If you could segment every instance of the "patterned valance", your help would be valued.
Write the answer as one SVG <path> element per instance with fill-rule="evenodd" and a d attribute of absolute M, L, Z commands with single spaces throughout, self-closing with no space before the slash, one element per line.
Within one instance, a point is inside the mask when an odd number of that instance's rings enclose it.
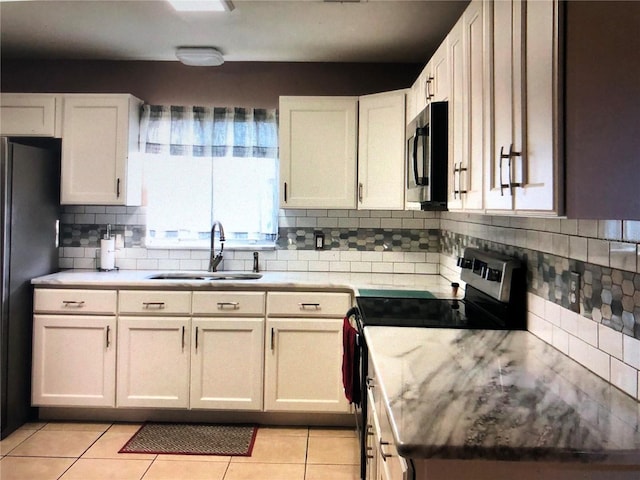
<path fill-rule="evenodd" d="M 174 155 L 204 157 L 223 157 L 228 156 L 239 157 L 278 158 L 278 112 L 274 109 L 259 109 L 224 107 L 184 106 L 144 105 L 142 114 L 140 138 L 140 151 L 148 153 L 160 153 Z"/>

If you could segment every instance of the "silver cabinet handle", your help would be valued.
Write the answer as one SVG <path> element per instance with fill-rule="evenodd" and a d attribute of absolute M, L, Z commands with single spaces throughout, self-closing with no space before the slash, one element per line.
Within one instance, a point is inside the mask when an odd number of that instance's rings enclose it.
<path fill-rule="evenodd" d="M 389 445 L 389 442 L 384 441 L 380 438 L 379 445 L 379 450 L 381 458 L 386 462 L 386 459 L 392 457 L 393 455 L 385 453 L 383 447 Z"/>
<path fill-rule="evenodd" d="M 321 308 L 319 303 L 299 303 L 299 306 L 301 310 L 309 309 L 320 310 Z"/>
<path fill-rule="evenodd" d="M 375 386 L 374 379 L 370 377 L 367 377 L 366 380 L 366 385 L 368 389 L 373 389 Z"/>
<path fill-rule="evenodd" d="M 62 302 L 64 307 L 67 308 L 83 308 L 85 304 L 85 301 L 68 301 L 66 300 Z"/>
<path fill-rule="evenodd" d="M 359 183 L 358 188 L 358 198 L 361 203 L 362 203 L 363 199 L 363 183 Z"/>
<path fill-rule="evenodd" d="M 199 327 L 196 326 L 195 331 L 195 349 L 196 353 L 198 349 L 198 343 L 199 331 Z"/>
<path fill-rule="evenodd" d="M 109 348 L 110 346 L 110 327 L 111 326 L 107 325 L 106 330 L 106 348 Z"/>
<path fill-rule="evenodd" d="M 165 307 L 165 302 L 143 302 L 142 304 L 144 309 L 150 309 L 154 308 L 159 309 L 164 309 Z"/>
<path fill-rule="evenodd" d="M 273 351 L 275 347 L 275 333 L 274 328 L 271 328 L 270 345 L 271 350 Z"/>
<path fill-rule="evenodd" d="M 181 340 L 182 350 L 184 350 L 185 344 L 185 326 L 182 326 L 182 338 Z"/>
<path fill-rule="evenodd" d="M 499 163 L 499 172 L 500 190 L 501 196 L 504 196 L 504 189 L 509 188 L 511 179 L 510 178 L 511 165 L 510 158 L 510 154 L 504 154 L 504 146 L 501 146 L 500 152 Z M 508 158 L 509 162 L 508 164 L 509 170 L 509 183 L 504 184 L 503 179 L 503 160 Z"/>
<path fill-rule="evenodd" d="M 501 146 L 499 162 L 499 166 L 500 186 L 501 196 L 504 196 L 503 189 L 508 188 L 511 195 L 512 193 L 512 189 L 516 187 L 523 187 L 525 182 L 513 182 L 512 179 L 513 174 L 512 171 L 512 158 L 522 156 L 522 152 L 517 152 L 513 150 L 513 144 L 510 144 L 509 151 L 507 154 L 504 154 L 504 148 L 505 147 Z M 502 169 L 503 159 L 508 159 L 508 183 L 503 183 Z"/>
<path fill-rule="evenodd" d="M 454 199 L 458 198 L 458 194 L 462 199 L 462 194 L 466 194 L 468 190 L 462 190 L 462 172 L 467 172 L 467 168 L 462 166 L 462 162 L 458 163 L 454 163 L 453 178 L 453 185 L 454 189 L 453 191 L 454 195 Z M 456 173 L 458 178 L 458 186 L 456 190 Z"/>
<path fill-rule="evenodd" d="M 425 100 L 428 102 L 435 95 L 430 92 L 430 86 L 434 79 L 435 78 L 431 76 L 426 79 L 425 86 Z"/>
<path fill-rule="evenodd" d="M 234 310 L 240 309 L 239 308 L 239 302 L 218 302 L 217 305 L 218 309 L 222 310 L 229 307 Z"/>

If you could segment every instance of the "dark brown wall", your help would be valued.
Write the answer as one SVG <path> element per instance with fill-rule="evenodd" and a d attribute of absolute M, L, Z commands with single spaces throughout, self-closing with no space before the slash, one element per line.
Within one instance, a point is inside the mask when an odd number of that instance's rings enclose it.
<path fill-rule="evenodd" d="M 566 113 L 566 197 L 567 215 L 572 218 L 627 219 L 640 219 L 640 2 L 595 2 L 571 1 L 566 6 Z"/>
<path fill-rule="evenodd" d="M 176 62 L 110 61 L 41 61 L 7 60 L 2 62 L 0 89 L 5 92 L 114 93 L 130 93 L 151 104 L 238 106 L 277 108 L 279 95 L 360 95 L 409 87 L 415 81 L 423 66 L 418 64 L 370 64 L 230 62 L 218 67 L 188 67 Z"/>

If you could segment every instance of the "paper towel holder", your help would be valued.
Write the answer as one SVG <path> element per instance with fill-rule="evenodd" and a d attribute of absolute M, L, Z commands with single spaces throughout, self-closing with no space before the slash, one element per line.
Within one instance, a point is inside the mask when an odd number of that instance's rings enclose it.
<path fill-rule="evenodd" d="M 100 241 L 100 248 L 96 249 L 96 256 L 95 258 L 97 270 L 103 272 L 118 270 L 118 268 L 115 264 L 115 239 L 111 233 L 111 224 L 108 224 L 105 235 L 103 237 Z"/>

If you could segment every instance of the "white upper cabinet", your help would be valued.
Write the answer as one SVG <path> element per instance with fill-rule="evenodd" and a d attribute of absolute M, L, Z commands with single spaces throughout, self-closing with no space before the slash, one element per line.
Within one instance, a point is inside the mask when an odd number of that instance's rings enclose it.
<path fill-rule="evenodd" d="M 486 208 L 508 210 L 513 209 L 514 172 L 522 162 L 523 143 L 522 100 L 522 51 L 523 47 L 522 34 L 522 2 L 518 0 L 492 2 L 490 10 L 492 25 L 491 75 L 493 91 L 490 106 L 493 118 L 491 141 L 492 146 L 491 155 L 485 165 L 488 182 L 486 186 Z"/>
<path fill-rule="evenodd" d="M 405 90 L 389 92 L 359 97 L 358 171 L 358 208 L 367 209 L 404 209 L 405 121 Z"/>
<path fill-rule="evenodd" d="M 413 111 L 407 116 L 409 122 L 424 109 L 429 102 L 436 101 L 444 101 L 448 99 L 450 87 L 449 73 L 448 41 L 446 37 L 445 39 L 436 51 L 429 61 L 412 87 L 412 96 L 414 100 L 411 105 Z"/>
<path fill-rule="evenodd" d="M 490 92 L 485 69 L 488 43 L 484 2 L 474 1 L 468 6 L 463 15 L 450 33 L 448 40 L 449 49 L 450 75 L 449 117 L 450 131 L 448 191 L 448 206 L 450 210 L 479 210 L 483 208 L 483 194 L 484 158 L 489 156 L 485 133 L 488 129 L 490 119 L 486 118 L 485 99 L 489 97 Z"/>
<path fill-rule="evenodd" d="M 0 97 L 0 135 L 7 136 L 24 136 L 61 137 L 62 96 L 52 94 L 29 94 L 3 93 Z"/>
<path fill-rule="evenodd" d="M 61 185 L 61 204 L 103 205 L 141 205 L 141 163 L 138 153 L 138 137 L 141 100 L 129 95 L 107 94 L 103 95 L 83 94 L 64 95 Z"/>
<path fill-rule="evenodd" d="M 282 96 L 280 100 L 280 203 L 282 208 L 323 208 L 352 209 L 356 208 L 357 102 L 358 97 L 292 97 Z"/>
<path fill-rule="evenodd" d="M 522 186 L 514 191 L 515 209 L 539 211 L 561 214 L 563 209 L 561 198 L 563 181 L 562 170 L 559 159 L 559 143 L 558 134 L 561 130 L 558 113 L 559 104 L 558 99 L 558 69 L 559 61 L 558 2 L 550 0 L 526 2 L 525 79 L 525 114 L 524 118 L 526 133 L 522 167 L 522 171 L 516 173 L 516 182 L 521 182 Z"/>
<path fill-rule="evenodd" d="M 559 214 L 561 206 L 559 200 L 561 191 L 557 133 L 559 129 L 557 112 L 558 58 L 558 27 L 557 2 L 550 0 L 527 2 L 515 0 L 492 2 L 490 10 L 492 25 L 491 75 L 492 93 L 490 106 L 493 122 L 490 136 L 491 154 L 485 163 L 485 208 L 493 211 Z"/>
<path fill-rule="evenodd" d="M 427 69 L 430 76 L 425 84 L 426 96 L 428 102 L 446 101 L 449 97 L 450 85 L 449 76 L 448 39 L 446 38 L 436 51 L 427 65 Z"/>

